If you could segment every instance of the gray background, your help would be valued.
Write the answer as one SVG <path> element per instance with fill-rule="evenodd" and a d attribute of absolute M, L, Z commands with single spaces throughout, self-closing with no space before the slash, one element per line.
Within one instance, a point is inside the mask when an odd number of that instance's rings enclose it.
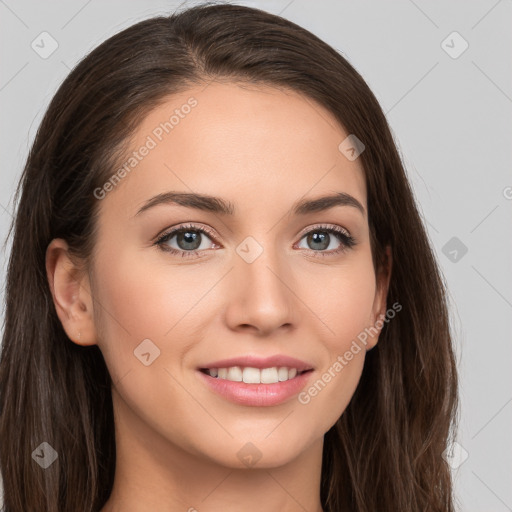
<path fill-rule="evenodd" d="M 510 436 L 512 421 L 511 348 L 512 332 L 511 245 L 512 189 L 511 160 L 512 62 L 512 2 L 508 0 L 429 2 L 425 0 L 373 1 L 349 1 L 263 0 L 238 3 L 260 8 L 285 17 L 310 30 L 342 53 L 362 74 L 383 107 L 409 173 L 413 188 L 449 287 L 452 318 L 461 382 L 461 407 L 456 449 L 447 455 L 454 469 L 457 498 L 462 510 L 472 512 L 512 511 L 512 454 Z M 58 1 L 49 2 L 0 0 L 0 102 L 1 108 L 0 233 L 3 244 L 13 209 L 12 195 L 29 148 L 47 104 L 73 65 L 106 38 L 143 18 L 173 11 L 181 2 L 165 1 Z M 44 60 L 31 46 L 45 30 L 58 42 L 58 49 Z M 9 244 L 0 252 L 1 296 L 2 301 Z M 470 46 L 455 59 L 444 50 L 459 54 L 464 41 L 449 35 L 456 30 Z"/>

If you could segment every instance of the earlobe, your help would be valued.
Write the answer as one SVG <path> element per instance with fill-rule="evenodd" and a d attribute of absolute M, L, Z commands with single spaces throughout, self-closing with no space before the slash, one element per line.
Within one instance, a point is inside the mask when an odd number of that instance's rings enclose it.
<path fill-rule="evenodd" d="M 83 346 L 96 344 L 93 317 L 93 303 L 87 278 L 74 263 L 70 255 L 68 245 L 64 239 L 54 239 L 49 245 L 46 252 L 46 269 L 48 281 L 54 304 L 57 314 L 66 333 L 73 342 Z"/>

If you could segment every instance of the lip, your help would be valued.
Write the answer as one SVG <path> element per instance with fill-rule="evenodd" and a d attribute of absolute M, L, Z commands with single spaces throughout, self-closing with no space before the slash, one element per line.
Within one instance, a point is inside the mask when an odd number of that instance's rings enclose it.
<path fill-rule="evenodd" d="M 214 392 L 222 396 L 228 400 L 236 404 L 248 406 L 271 406 L 278 405 L 288 400 L 299 393 L 306 385 L 314 371 L 313 370 L 300 374 L 290 380 L 269 384 L 249 384 L 242 382 L 235 382 L 224 379 L 215 378 L 199 370 L 196 372 L 201 380 Z M 286 363 L 281 366 L 288 366 Z M 231 366 L 237 366 L 232 363 Z"/>
<path fill-rule="evenodd" d="M 202 365 L 197 369 L 226 368 L 235 366 L 246 367 L 251 367 L 261 369 L 275 367 L 281 367 L 296 368 L 298 372 L 314 369 L 313 365 L 295 358 L 285 355 L 280 354 L 264 358 L 250 355 L 233 358 L 220 360 Z"/>

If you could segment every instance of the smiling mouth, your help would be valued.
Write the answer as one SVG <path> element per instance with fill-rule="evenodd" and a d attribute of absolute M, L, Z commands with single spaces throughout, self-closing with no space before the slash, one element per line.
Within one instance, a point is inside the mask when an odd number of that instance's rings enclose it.
<path fill-rule="evenodd" d="M 243 382 L 247 384 L 273 384 L 286 381 L 291 380 L 302 374 L 314 371 L 310 369 L 299 371 L 295 368 L 291 367 L 273 367 L 260 369 L 252 367 L 233 366 L 228 368 L 200 368 L 201 372 L 213 378 L 235 382 Z"/>

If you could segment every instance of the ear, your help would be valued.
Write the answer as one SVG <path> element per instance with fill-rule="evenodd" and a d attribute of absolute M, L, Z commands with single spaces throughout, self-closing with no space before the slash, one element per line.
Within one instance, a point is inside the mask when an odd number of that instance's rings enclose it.
<path fill-rule="evenodd" d="M 79 268 L 70 254 L 68 245 L 64 239 L 53 239 L 47 248 L 46 255 L 46 271 L 49 284 L 57 314 L 67 335 L 74 343 L 84 346 L 96 344 L 96 335 L 93 318 L 93 303 L 88 275 Z"/>
<path fill-rule="evenodd" d="M 376 279 L 376 292 L 372 312 L 372 321 L 369 330 L 374 332 L 369 336 L 366 345 L 367 351 L 372 349 L 377 344 L 380 332 L 384 324 L 384 320 L 386 313 L 387 301 L 386 301 L 392 270 L 392 256 L 391 247 L 386 245 L 384 260 L 380 266 Z M 377 330 L 377 334 L 372 334 Z"/>

